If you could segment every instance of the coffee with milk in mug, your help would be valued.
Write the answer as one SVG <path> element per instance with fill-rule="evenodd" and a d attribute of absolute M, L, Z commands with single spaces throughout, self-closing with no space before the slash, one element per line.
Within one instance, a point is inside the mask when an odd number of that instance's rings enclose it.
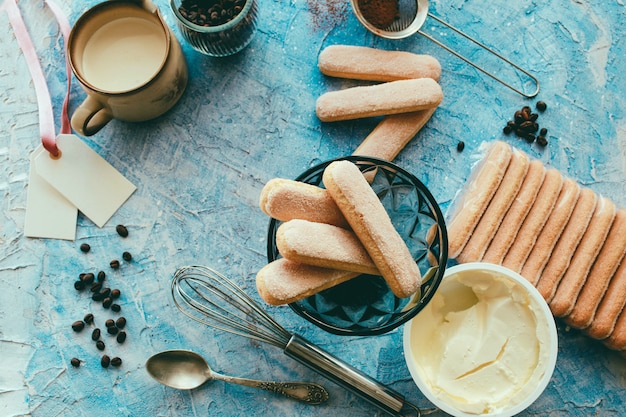
<path fill-rule="evenodd" d="M 86 80 L 96 87 L 104 91 L 119 92 L 131 90 L 139 87 L 152 79 L 158 71 L 166 56 L 167 46 L 162 28 L 144 18 L 126 17 L 109 22 L 97 30 L 86 43 L 83 54 L 83 73 Z"/>
<path fill-rule="evenodd" d="M 187 65 L 178 40 L 162 18 L 158 9 L 151 0 L 119 0 L 102 2 L 83 14 L 73 27 L 68 40 L 68 55 L 72 69 L 87 96 L 74 112 L 71 121 L 72 127 L 77 133 L 89 136 L 96 133 L 113 119 L 131 122 L 147 121 L 160 116 L 171 108 L 181 97 L 186 87 L 188 78 Z"/>

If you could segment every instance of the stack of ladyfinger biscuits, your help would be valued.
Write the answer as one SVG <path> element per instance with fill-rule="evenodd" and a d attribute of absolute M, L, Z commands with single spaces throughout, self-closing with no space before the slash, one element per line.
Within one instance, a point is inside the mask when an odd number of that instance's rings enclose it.
<path fill-rule="evenodd" d="M 486 147 L 483 158 L 476 164 L 464 188 L 454 201 L 448 218 L 449 256 L 462 263 L 480 261 L 500 264 L 519 273 L 536 287 L 545 299 L 554 315 L 593 338 L 600 340 L 609 348 L 626 353 L 626 210 L 617 208 L 613 202 L 566 177 L 554 169 L 545 167 L 540 161 L 531 159 L 524 153 L 501 141 L 496 141 Z"/>
<path fill-rule="evenodd" d="M 355 151 L 354 155 L 375 157 L 386 160 L 392 161 L 397 155 L 428 121 L 443 99 L 443 93 L 438 81 L 441 74 L 441 66 L 433 56 L 400 51 L 390 51 L 358 46 L 334 45 L 326 48 L 320 53 L 318 63 L 320 71 L 328 76 L 360 80 L 374 83 L 326 93 L 319 97 L 316 104 L 316 114 L 322 122 L 329 122 L 379 116 L 384 116 L 380 122 Z"/>
<path fill-rule="evenodd" d="M 291 180 L 275 179 L 268 182 L 263 189 L 260 198 L 260 207 L 269 216 L 282 221 L 276 232 L 276 245 L 282 257 L 269 263 L 257 273 L 256 283 L 259 294 L 268 303 L 274 305 L 288 304 L 307 297 L 364 273 L 383 276 L 393 293 L 401 299 L 420 292 L 421 273 L 405 243 L 392 224 L 383 205 L 365 177 L 354 163 L 346 160 L 333 162 L 326 167 L 322 177 L 325 188 Z"/>
<path fill-rule="evenodd" d="M 277 231 L 276 244 L 282 257 L 268 264 L 257 273 L 257 288 L 262 298 L 269 304 L 278 305 L 294 302 L 346 281 L 363 273 L 382 275 L 395 295 L 402 298 L 416 294 L 420 290 L 421 274 L 406 246 L 393 226 L 385 210 L 365 178 L 352 162 L 343 161 L 330 164 L 323 174 L 324 188 L 300 182 L 278 178 L 269 181 L 263 189 L 260 198 L 260 207 L 267 215 L 282 222 Z M 356 46 L 334 45 L 326 48 L 319 54 L 319 69 L 325 75 L 364 81 L 366 85 L 325 93 L 316 101 L 316 114 L 322 122 L 330 122 L 372 117 L 383 117 L 380 122 L 355 151 L 354 155 L 374 157 L 391 161 L 428 121 L 443 99 L 443 93 L 438 81 L 441 74 L 441 65 L 433 56 Z"/>

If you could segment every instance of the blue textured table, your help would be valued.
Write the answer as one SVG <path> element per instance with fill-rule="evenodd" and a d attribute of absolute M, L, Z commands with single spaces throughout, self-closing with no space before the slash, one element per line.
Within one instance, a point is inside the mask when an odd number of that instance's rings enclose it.
<path fill-rule="evenodd" d="M 255 415 L 348 416 L 381 415 L 377 409 L 285 356 L 279 349 L 206 328 L 182 316 L 173 306 L 168 288 L 175 269 L 186 264 L 204 264 L 216 268 L 240 284 L 256 299 L 255 273 L 265 263 L 267 218 L 258 208 L 259 190 L 273 177 L 293 178 L 317 162 L 352 153 L 378 120 L 321 123 L 314 114 L 315 99 L 323 92 L 355 85 L 353 81 L 328 78 L 320 74 L 315 64 L 320 49 L 332 44 L 355 44 L 432 54 L 441 61 L 444 101 L 428 124 L 394 161 L 427 183 L 444 210 L 464 183 L 481 142 L 501 138 L 625 207 L 626 203 L 626 83 L 624 2 L 551 0 L 540 2 L 442 0 L 431 4 L 431 12 L 470 33 L 535 73 L 542 83 L 538 98 L 548 103 L 548 110 L 540 115 L 540 126 L 548 128 L 549 145 L 544 148 L 502 135 L 502 128 L 520 106 L 536 102 L 519 97 L 418 35 L 401 41 L 387 41 L 370 34 L 358 24 L 346 1 L 260 1 L 259 32 L 246 50 L 225 60 L 205 57 L 184 46 L 190 77 L 186 92 L 176 107 L 159 119 L 135 125 L 114 121 L 85 142 L 138 186 L 137 191 L 102 229 L 80 214 L 75 242 L 25 238 L 23 233 L 30 153 L 38 143 L 38 111 L 32 82 L 5 13 L 0 14 L 0 153 L 2 206 L 0 228 L 0 412 L 4 416 L 156 416 Z M 559 325 L 559 355 L 556 370 L 546 392 L 522 415 L 561 416 L 623 416 L 626 412 L 626 359 L 578 333 Z M 216 382 L 190 392 L 176 391 L 155 383 L 144 370 L 145 360 L 156 351 L 175 348 L 193 349 L 205 355 L 217 371 L 236 376 L 280 380 L 308 380 L 324 384 L 332 396 L 324 406 L 307 406 L 262 391 Z M 401 329 L 376 337 L 341 337 L 327 334 L 282 307 L 267 309 L 288 330 L 296 332 L 401 393 L 419 406 L 430 406 L 410 378 L 402 353 Z M 100 324 L 113 313 L 77 293 L 72 285 L 80 272 L 106 269 L 110 285 L 121 289 L 122 314 L 127 318 L 128 340 L 122 345 L 107 337 L 107 352 L 124 360 L 122 367 L 103 369 L 89 332 L 73 333 L 70 324 L 91 310 Z M 22 0 L 19 4 L 36 45 L 58 114 L 65 91 L 62 42 L 53 16 L 40 0 Z M 96 1 L 59 1 L 72 23 Z M 116 271 L 108 269 L 109 260 L 120 257 L 125 250 L 135 257 Z M 454 43 L 456 38 L 428 19 L 425 29 Z M 83 99 L 84 93 L 73 83 L 71 110 Z M 158 3 L 170 27 L 174 25 L 167 1 Z M 116 223 L 128 226 L 130 236 L 122 240 L 115 232 Z M 69 366 L 72 356 L 85 361 L 78 370 Z M 90 243 L 92 251 L 83 255 L 79 244 Z M 455 148 L 460 139 L 467 145 L 461 154 Z M 470 57 L 483 60 L 483 54 L 469 52 Z"/>

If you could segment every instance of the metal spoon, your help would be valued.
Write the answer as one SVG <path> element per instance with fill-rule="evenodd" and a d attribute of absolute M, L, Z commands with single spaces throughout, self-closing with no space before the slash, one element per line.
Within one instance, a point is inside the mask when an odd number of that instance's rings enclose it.
<path fill-rule="evenodd" d="M 186 350 L 171 350 L 161 352 L 150 357 L 146 363 L 146 368 L 151 377 L 163 384 L 172 388 L 187 390 L 196 388 L 213 379 L 261 389 L 284 395 L 284 396 L 311 404 L 319 404 L 325 402 L 329 397 L 328 392 L 321 386 L 317 384 L 304 382 L 272 382 L 253 380 L 222 375 L 213 371 L 203 357 L 194 352 Z"/>

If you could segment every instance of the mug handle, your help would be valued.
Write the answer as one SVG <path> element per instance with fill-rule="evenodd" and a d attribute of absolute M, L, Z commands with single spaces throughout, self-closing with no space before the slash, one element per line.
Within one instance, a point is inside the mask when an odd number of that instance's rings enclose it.
<path fill-rule="evenodd" d="M 85 136 L 89 136 L 93 135 L 103 128 L 113 117 L 111 113 L 106 109 L 102 105 L 100 102 L 88 95 L 87 97 L 74 112 L 71 119 L 72 128 L 80 134 Z"/>

